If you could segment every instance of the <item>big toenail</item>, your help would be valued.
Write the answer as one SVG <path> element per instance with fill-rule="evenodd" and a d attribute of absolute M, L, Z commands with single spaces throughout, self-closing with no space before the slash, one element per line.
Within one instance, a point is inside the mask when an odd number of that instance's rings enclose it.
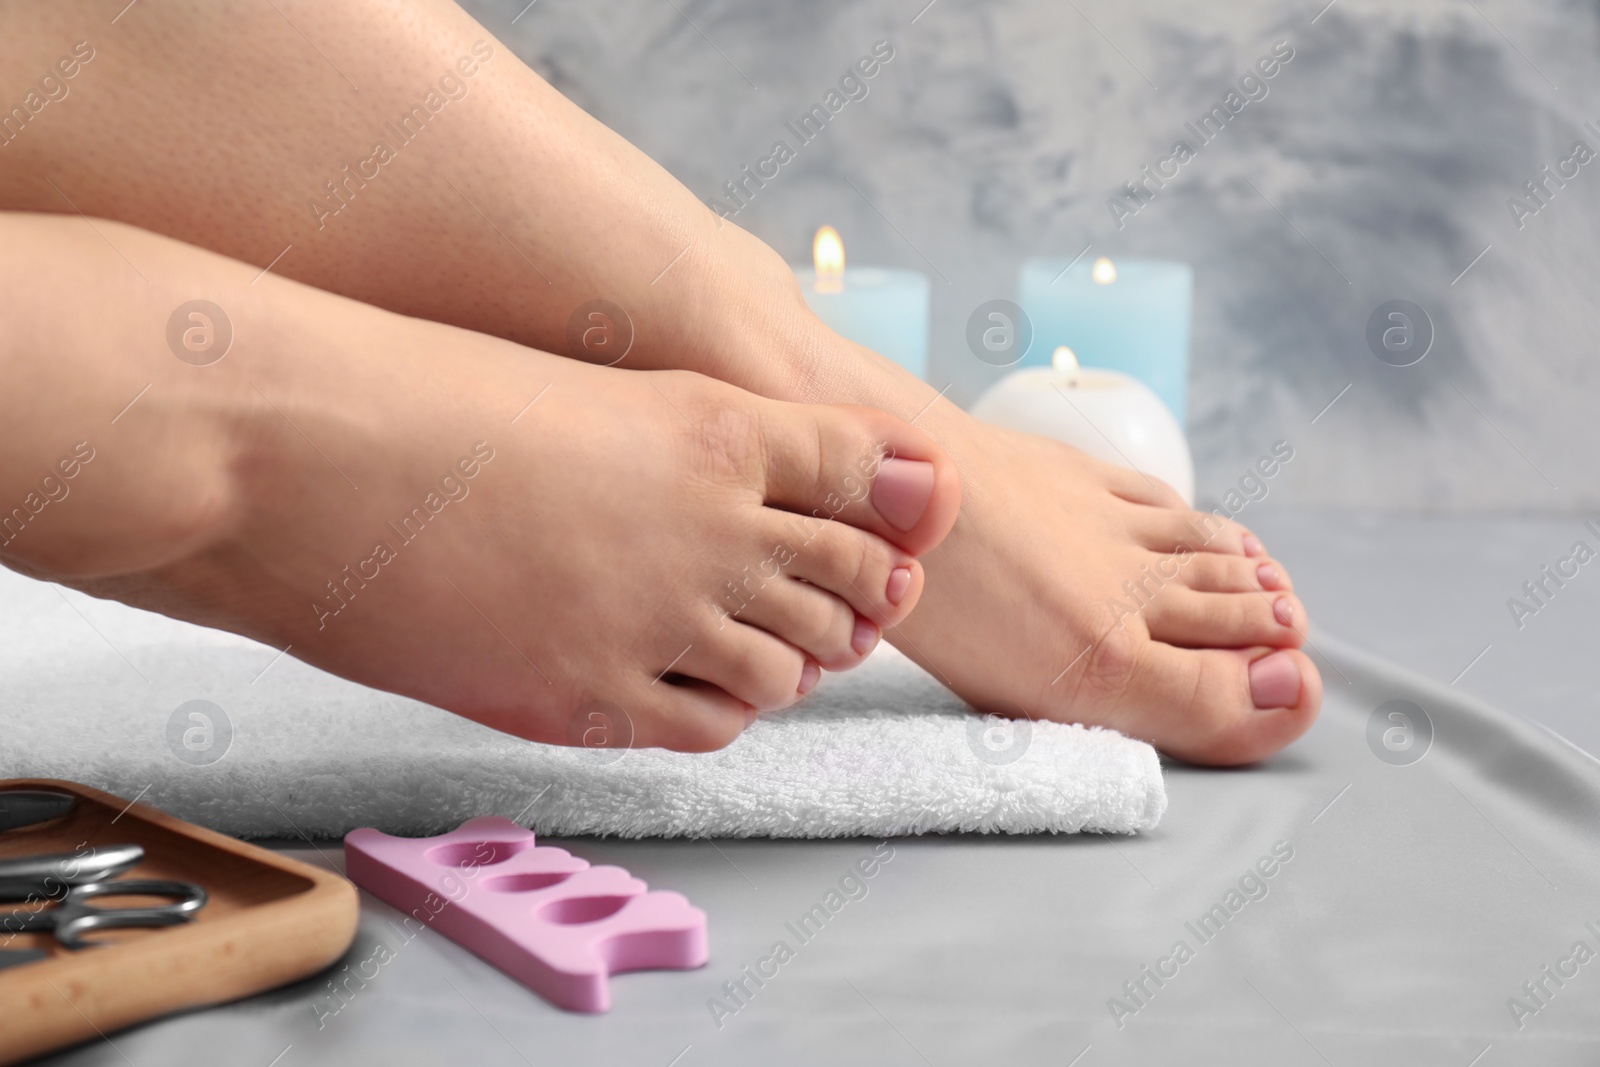
<path fill-rule="evenodd" d="M 851 640 L 851 647 L 859 655 L 864 656 L 874 648 L 879 639 L 879 629 L 867 619 L 857 616 Z"/>
<path fill-rule="evenodd" d="M 1254 557 L 1264 555 L 1264 547 L 1261 541 L 1253 534 L 1244 534 L 1242 540 L 1243 550 L 1247 556 Z"/>
<path fill-rule="evenodd" d="M 1248 669 L 1252 700 L 1257 709 L 1293 707 L 1299 701 L 1301 685 L 1300 669 L 1291 655 L 1286 652 L 1275 652 L 1252 663 Z"/>
<path fill-rule="evenodd" d="M 899 531 L 908 532 L 916 526 L 927 509 L 934 488 L 935 474 L 933 464 L 927 462 L 890 458 L 882 462 L 874 480 L 871 496 L 873 505 L 886 522 Z"/>
<path fill-rule="evenodd" d="M 1294 612 L 1293 605 L 1287 597 L 1281 597 L 1273 604 L 1273 616 L 1282 626 L 1291 626 L 1294 618 Z"/>
<path fill-rule="evenodd" d="M 801 696 L 809 693 L 817 684 L 821 676 L 821 669 L 816 663 L 807 662 L 802 671 L 797 691 Z"/>
<path fill-rule="evenodd" d="M 898 606 L 904 598 L 911 583 L 912 574 L 910 568 L 902 566 L 892 569 L 887 584 L 885 594 L 887 601 L 893 606 Z"/>
<path fill-rule="evenodd" d="M 1270 590 L 1277 589 L 1281 583 L 1281 576 L 1277 568 L 1270 564 L 1262 564 L 1257 569 L 1258 582 L 1265 589 Z"/>

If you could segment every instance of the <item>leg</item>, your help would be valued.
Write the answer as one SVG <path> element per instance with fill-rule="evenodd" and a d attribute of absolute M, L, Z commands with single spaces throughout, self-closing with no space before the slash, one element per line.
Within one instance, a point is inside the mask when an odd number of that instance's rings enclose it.
<path fill-rule="evenodd" d="M 0 208 L 113 217 L 264 267 L 288 247 L 273 272 L 388 309 L 484 332 L 569 356 L 568 319 L 581 304 L 601 296 L 625 306 L 637 328 L 629 368 L 692 369 L 752 389 L 747 344 L 707 349 L 702 338 L 735 318 L 750 319 L 749 344 L 770 334 L 768 298 L 775 281 L 793 286 L 786 267 L 765 244 L 713 215 L 665 171 L 563 97 L 449 0 L 316 4 L 229 0 L 186 0 L 135 7 L 110 28 L 97 1 L 0 8 L 0 101 L 18 101 L 81 39 L 92 56 L 71 80 L 56 78 L 67 94 L 25 122 L 0 125 Z M 700 351 L 707 363 L 690 367 L 680 357 L 685 350 Z"/>
<path fill-rule="evenodd" d="M 1194 544 L 1192 515 L 1171 495 L 1054 443 L 982 426 L 886 361 L 832 334 L 810 315 L 787 268 L 763 244 L 712 214 L 666 173 L 561 97 L 455 7 L 436 1 L 398 19 L 386 2 L 349 6 L 280 5 L 342 75 L 270 6 L 198 3 L 130 12 L 76 82 L 75 98 L 42 113 L 0 153 L 0 205 L 89 212 L 127 220 L 263 265 L 292 245 L 273 270 L 379 305 L 581 357 L 566 335 L 572 310 L 599 295 L 625 306 L 638 332 L 625 366 L 692 368 L 770 397 L 816 403 L 851 402 L 912 418 L 957 460 L 968 498 L 953 535 L 927 562 L 931 580 L 922 610 L 888 636 L 976 705 L 1116 726 L 1199 762 L 1245 762 L 1273 752 L 1309 727 L 1320 701 L 1320 677 L 1300 651 L 1306 617 L 1283 575 L 1232 524 Z M 81 1 L 9 14 L 0 70 L 31 71 L 98 24 Z M 387 131 L 481 40 L 493 51 L 470 78 L 456 77 L 420 135 L 405 141 Z M 1115 607 L 1125 582 L 1187 547 L 1195 557 L 1128 619 Z M 393 141 L 393 159 L 377 164 L 373 140 Z"/>
<path fill-rule="evenodd" d="M 583 744 L 596 708 L 613 742 L 707 750 L 728 743 L 757 711 L 788 706 L 815 683 L 821 666 L 850 667 L 911 610 L 924 580 L 913 554 L 934 545 L 953 522 L 960 488 L 948 461 L 918 432 L 877 411 L 773 402 L 690 372 L 628 372 L 591 366 L 453 327 L 403 317 L 272 276 L 253 283 L 255 268 L 117 223 L 0 212 L 0 353 L 0 415 L 8 429 L 0 461 L 0 499 L 20 509 L 0 536 L 0 562 L 39 577 L 262 640 L 346 677 L 425 700 L 528 739 Z M 232 341 L 215 363 L 177 358 L 168 326 L 175 308 L 200 295 L 226 310 L 191 327 Z"/>

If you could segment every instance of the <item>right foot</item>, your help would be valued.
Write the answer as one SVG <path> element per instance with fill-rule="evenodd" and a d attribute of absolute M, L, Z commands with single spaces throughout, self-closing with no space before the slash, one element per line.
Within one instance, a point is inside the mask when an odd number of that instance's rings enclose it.
<path fill-rule="evenodd" d="M 14 561 L 38 576 L 258 639 L 347 678 L 428 701 L 521 737 L 560 744 L 627 744 L 702 751 L 728 744 L 757 712 L 790 706 L 815 684 L 821 670 L 853 667 L 916 605 L 925 580 L 916 556 L 938 544 L 954 522 L 961 491 L 951 462 L 917 430 L 873 409 L 781 403 L 686 371 L 634 372 L 596 367 L 448 326 L 401 317 L 275 277 L 158 236 L 104 221 L 98 227 L 151 281 L 130 290 L 126 264 L 81 220 L 0 214 L 1 260 L 17 309 L 30 307 L 64 333 L 50 343 L 97 374 L 90 406 L 112 409 L 149 385 L 97 442 L 100 457 L 78 477 L 72 506 L 51 508 L 17 545 L 33 555 Z M 233 348 L 219 362 L 197 367 L 173 357 L 163 328 L 169 311 L 201 293 L 232 317 Z M 48 302 L 66 291 L 92 292 L 106 275 L 119 279 L 95 317 L 73 316 Z"/>
<path fill-rule="evenodd" d="M 961 518 L 951 536 L 927 559 L 929 586 L 919 613 L 888 637 L 979 709 L 1110 727 L 1153 742 L 1172 756 L 1198 763 L 1230 765 L 1260 761 L 1300 736 L 1315 719 L 1322 695 L 1321 675 L 1303 651 L 1307 615 L 1285 570 L 1247 529 L 1208 512 L 1195 512 L 1166 484 L 1097 460 L 1058 442 L 985 424 L 952 410 L 923 420 L 959 460 L 966 492 Z"/>

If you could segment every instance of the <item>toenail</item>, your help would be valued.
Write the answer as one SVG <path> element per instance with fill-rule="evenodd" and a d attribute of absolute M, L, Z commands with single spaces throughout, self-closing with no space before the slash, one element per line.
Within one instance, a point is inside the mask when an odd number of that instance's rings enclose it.
<path fill-rule="evenodd" d="M 1291 707 L 1299 701 L 1301 685 L 1300 669 L 1292 656 L 1285 652 L 1276 652 L 1254 662 L 1249 666 L 1249 677 L 1251 694 L 1254 705 L 1259 709 Z"/>
<path fill-rule="evenodd" d="M 875 647 L 879 639 L 879 629 L 867 619 L 857 616 L 851 640 L 851 647 L 859 655 L 864 656 Z"/>
<path fill-rule="evenodd" d="M 902 566 L 893 569 L 888 579 L 885 594 L 887 601 L 893 606 L 898 606 L 904 598 L 911 583 L 912 574 L 910 568 Z"/>
<path fill-rule="evenodd" d="M 1262 564 L 1257 569 L 1258 582 L 1265 589 L 1271 590 L 1279 588 L 1281 584 L 1281 575 L 1277 568 L 1270 564 Z"/>
<path fill-rule="evenodd" d="M 756 720 L 758 713 L 756 708 L 752 706 L 747 706 L 744 713 L 745 723 L 745 727 L 749 728 Z"/>
<path fill-rule="evenodd" d="M 1253 534 L 1244 534 L 1242 540 L 1243 550 L 1247 556 L 1254 557 L 1264 555 L 1264 547 L 1261 541 Z"/>
<path fill-rule="evenodd" d="M 804 695 L 810 692 L 817 684 L 821 676 L 821 668 L 816 663 L 807 662 L 803 669 L 797 690 L 800 695 Z"/>
<path fill-rule="evenodd" d="M 1294 618 L 1294 611 L 1293 606 L 1288 597 L 1281 597 L 1273 604 L 1273 616 L 1282 626 L 1291 626 Z"/>
<path fill-rule="evenodd" d="M 934 488 L 935 474 L 933 463 L 891 458 L 883 461 L 875 477 L 871 494 L 872 503 L 881 517 L 897 530 L 908 532 L 916 526 L 926 511 Z"/>

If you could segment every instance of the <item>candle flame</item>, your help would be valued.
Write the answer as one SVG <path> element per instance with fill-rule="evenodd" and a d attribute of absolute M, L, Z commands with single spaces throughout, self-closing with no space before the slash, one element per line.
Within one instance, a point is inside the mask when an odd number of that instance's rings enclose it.
<path fill-rule="evenodd" d="M 1114 283 L 1117 279 L 1117 271 L 1115 265 L 1109 258 L 1101 257 L 1094 262 L 1092 270 L 1092 278 L 1097 284 L 1108 285 Z"/>
<path fill-rule="evenodd" d="M 813 250 L 817 289 L 822 292 L 835 292 L 842 289 L 842 275 L 845 264 L 844 250 L 841 237 L 836 229 L 829 225 L 823 225 L 815 234 Z"/>
<path fill-rule="evenodd" d="M 1052 366 L 1056 371 L 1075 372 L 1080 368 L 1080 364 L 1073 350 L 1066 346 L 1059 346 L 1054 351 L 1052 358 Z"/>

